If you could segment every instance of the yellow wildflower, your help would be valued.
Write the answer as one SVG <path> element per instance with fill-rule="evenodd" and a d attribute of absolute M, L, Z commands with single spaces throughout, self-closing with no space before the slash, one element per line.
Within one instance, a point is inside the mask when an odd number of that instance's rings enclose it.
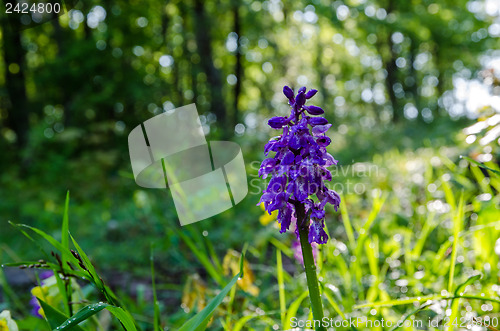
<path fill-rule="evenodd" d="M 266 212 L 264 212 L 264 214 L 260 216 L 259 220 L 262 225 L 265 226 L 272 222 L 277 220 L 278 211 L 276 210 L 277 211 L 273 211 L 270 216 L 270 214 Z M 262 210 L 264 211 L 264 203 L 263 203 L 260 205 Z"/>
<path fill-rule="evenodd" d="M 4 310 L 0 315 L 0 331 L 19 331 L 18 327 L 16 323 L 11 317 L 10 311 Z"/>

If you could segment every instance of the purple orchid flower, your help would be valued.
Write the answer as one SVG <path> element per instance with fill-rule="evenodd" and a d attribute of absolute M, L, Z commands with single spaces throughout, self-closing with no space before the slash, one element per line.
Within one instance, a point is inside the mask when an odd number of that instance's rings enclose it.
<path fill-rule="evenodd" d="M 326 203 L 332 204 L 336 211 L 340 203 L 340 196 L 325 185 L 325 181 L 331 181 L 332 176 L 327 167 L 338 164 L 336 160 L 326 151 L 326 147 L 331 144 L 331 139 L 325 134 L 331 126 L 324 117 L 315 116 L 325 114 L 321 107 L 310 105 L 306 107 L 305 103 L 316 94 L 317 90 L 312 89 L 306 92 L 305 86 L 299 89 L 296 96 L 290 87 L 284 86 L 283 93 L 288 98 L 291 109 L 290 117 L 272 117 L 268 123 L 271 128 L 278 130 L 282 130 L 282 134 L 271 139 L 265 146 L 265 155 L 268 156 L 271 151 L 277 153 L 272 157 L 268 157 L 262 163 L 258 175 L 265 178 L 271 175 L 272 177 L 258 204 L 263 202 L 268 213 L 278 210 L 278 220 L 281 224 L 281 234 L 289 230 L 291 224 L 295 223 L 297 230 L 299 226 L 308 226 L 309 232 L 308 239 L 310 243 L 325 244 L 329 238 L 324 230 L 325 208 Z M 297 224 L 297 206 L 303 206 L 306 218 L 303 224 Z"/>

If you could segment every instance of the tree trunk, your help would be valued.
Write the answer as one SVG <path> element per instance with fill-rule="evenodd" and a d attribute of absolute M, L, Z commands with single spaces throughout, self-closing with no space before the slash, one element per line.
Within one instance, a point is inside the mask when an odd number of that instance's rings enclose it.
<path fill-rule="evenodd" d="M 436 109 L 435 116 L 438 117 L 446 113 L 446 110 L 440 109 L 439 104 L 437 100 L 442 97 L 445 91 L 445 83 L 444 78 L 445 76 L 443 66 L 444 65 L 441 59 L 441 51 L 439 43 L 435 41 L 434 48 L 433 56 L 435 63 L 435 65 L 438 70 L 438 76 L 437 74 L 438 83 L 436 87 L 438 93 L 436 103 Z"/>
<path fill-rule="evenodd" d="M 399 104 L 396 96 L 394 90 L 394 86 L 397 82 L 397 74 L 396 55 L 393 49 L 392 34 L 390 29 L 387 34 L 387 45 L 389 49 L 389 59 L 385 63 L 385 68 L 387 72 L 386 81 L 386 86 L 389 97 L 393 110 L 393 122 L 399 122 L 401 117 Z M 387 14 L 390 14 L 393 10 L 393 1 L 391 0 L 388 2 Z"/>
<path fill-rule="evenodd" d="M 195 0 L 194 6 L 195 20 L 195 30 L 196 40 L 200 57 L 200 64 L 207 77 L 207 82 L 209 86 L 210 94 L 211 98 L 210 103 L 210 111 L 215 114 L 224 138 L 228 137 L 226 109 L 222 92 L 222 88 L 223 86 L 220 71 L 214 66 L 211 42 L 211 35 L 210 28 L 212 23 L 207 16 L 202 0 Z"/>
<path fill-rule="evenodd" d="M 28 139 L 29 125 L 29 114 L 25 83 L 25 51 L 22 46 L 21 39 L 21 24 L 17 17 L 13 15 L 6 15 L 3 33 L 3 42 L 4 60 L 6 88 L 9 100 L 7 104 L 7 113 L 8 111 L 7 125 L 16 133 L 18 146 L 23 148 L 26 144 Z M 15 6 L 16 1 L 8 1 Z"/>
<path fill-rule="evenodd" d="M 412 94 L 415 103 L 415 107 L 418 109 L 421 119 L 423 119 L 421 116 L 422 107 L 420 95 L 418 89 L 419 84 L 418 83 L 418 75 L 417 71 L 414 66 L 415 61 L 418 50 L 419 45 L 416 39 L 413 35 L 410 40 L 410 61 L 409 65 L 410 75 L 413 79 L 413 85 L 410 86 L 409 89 Z"/>
<path fill-rule="evenodd" d="M 59 22 L 58 15 L 54 13 L 52 18 L 51 23 L 54 29 L 54 39 L 57 45 L 57 57 L 60 59 L 65 58 L 66 52 L 64 39 L 63 32 L 62 28 Z M 72 107 L 72 94 L 67 92 L 61 91 L 61 93 L 57 96 L 61 98 L 61 102 L 63 106 L 64 115 L 63 119 L 63 123 L 65 127 L 69 127 L 72 123 L 71 109 Z"/>
<path fill-rule="evenodd" d="M 234 102 L 233 109 L 232 128 L 240 121 L 239 115 L 238 104 L 239 98 L 241 91 L 241 85 L 243 77 L 242 63 L 240 43 L 241 31 L 241 27 L 239 13 L 239 9 L 238 2 L 235 2 L 233 7 L 234 27 L 234 31 L 237 35 L 237 45 L 236 54 L 235 75 L 237 79 L 234 89 Z"/>

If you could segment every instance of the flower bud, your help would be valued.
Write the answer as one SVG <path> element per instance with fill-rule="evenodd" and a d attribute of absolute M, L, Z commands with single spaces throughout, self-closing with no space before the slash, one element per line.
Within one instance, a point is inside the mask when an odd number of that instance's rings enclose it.
<path fill-rule="evenodd" d="M 287 119 L 284 117 L 272 117 L 268 122 L 268 124 L 271 128 L 276 129 L 280 129 L 285 125 L 287 124 Z"/>
<path fill-rule="evenodd" d="M 322 108 L 312 105 L 310 106 L 304 107 L 309 114 L 314 115 L 320 115 L 324 113 L 324 110 Z M 306 97 L 307 99 L 307 96 Z"/>
<path fill-rule="evenodd" d="M 308 91 L 305 96 L 306 96 L 306 99 L 309 99 L 313 97 L 318 91 L 316 89 L 312 89 Z"/>
<path fill-rule="evenodd" d="M 296 98 L 296 104 L 297 110 L 301 108 L 305 103 L 306 100 L 305 95 L 303 91 L 299 92 Z"/>
<path fill-rule="evenodd" d="M 291 88 L 287 86 L 284 86 L 283 88 L 283 92 L 286 97 L 290 100 L 292 100 L 294 98 L 294 94 Z"/>

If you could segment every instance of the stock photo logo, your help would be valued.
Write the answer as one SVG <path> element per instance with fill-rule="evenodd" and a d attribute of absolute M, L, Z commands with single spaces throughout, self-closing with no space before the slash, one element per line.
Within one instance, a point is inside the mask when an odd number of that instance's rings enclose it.
<path fill-rule="evenodd" d="M 238 144 L 227 141 L 206 141 L 195 104 L 190 104 L 158 115 L 135 127 L 128 136 L 129 155 L 136 184 L 145 188 L 170 189 L 181 226 L 206 219 L 230 209 L 244 199 L 248 192 L 247 177 L 242 153 Z"/>
<path fill-rule="evenodd" d="M 4 19 L 5 27 L 10 27 L 11 31 L 20 31 L 39 26 L 50 21 L 56 20 L 60 16 L 68 13 L 69 17 L 68 26 L 73 29 L 77 28 L 79 24 L 85 21 L 85 17 L 81 10 L 83 5 L 76 0 L 6 0 L 2 5 L 2 9 L 5 15 Z M 106 13 L 105 9 L 101 6 L 94 6 L 87 16 L 87 23 L 89 27 L 96 28 L 98 23 L 104 20 Z M 76 5 L 80 10 L 74 9 Z"/>

